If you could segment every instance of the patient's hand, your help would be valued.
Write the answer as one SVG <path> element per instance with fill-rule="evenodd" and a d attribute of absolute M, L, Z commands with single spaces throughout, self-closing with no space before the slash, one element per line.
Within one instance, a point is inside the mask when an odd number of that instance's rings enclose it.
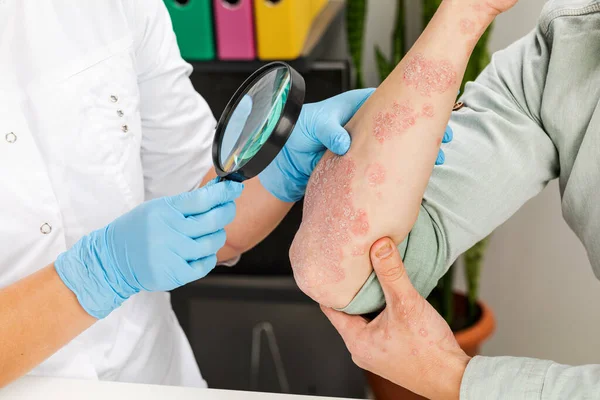
<path fill-rule="evenodd" d="M 489 9 L 480 6 L 480 0 L 445 0 L 429 25 L 412 49 L 389 77 L 355 115 L 346 127 L 352 136 L 352 144 L 349 152 L 342 158 L 327 152 L 313 173 L 306 192 L 303 222 L 290 249 L 290 256 L 296 280 L 302 290 L 318 302 L 328 307 L 342 308 L 348 305 L 363 285 L 372 271 L 368 253 L 372 244 L 381 237 L 390 237 L 397 244 L 403 241 L 415 222 L 423 195 L 428 182 L 451 110 L 470 55 L 479 38 L 492 21 L 494 16 Z"/>
<path fill-rule="evenodd" d="M 362 368 L 370 371 L 429 399 L 458 399 L 463 376 L 470 359 L 459 346 L 450 328 L 444 319 L 413 287 L 398 253 L 387 238 L 377 242 L 371 250 L 371 260 L 384 292 L 387 305 L 385 310 L 370 323 L 360 316 L 349 316 L 322 306 L 323 311 L 341 335 L 356 364 Z"/>

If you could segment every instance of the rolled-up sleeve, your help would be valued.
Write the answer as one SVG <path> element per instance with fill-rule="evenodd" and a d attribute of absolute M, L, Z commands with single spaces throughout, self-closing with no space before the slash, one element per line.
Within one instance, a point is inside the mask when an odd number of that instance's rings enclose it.
<path fill-rule="evenodd" d="M 540 117 L 550 53 L 545 36 L 538 28 L 527 36 L 493 56 L 491 63 L 474 83 L 469 83 L 461 100 L 465 106 L 452 114 L 450 125 L 455 133 L 455 140 L 445 147 L 447 164 L 435 168 L 423 201 L 421 213 L 426 212 L 429 218 L 420 218 L 419 223 L 431 224 L 437 229 L 415 229 L 409 239 L 405 263 L 414 265 L 415 282 L 425 282 L 418 290 L 426 296 L 455 259 L 513 215 L 524 203 L 542 191 L 549 181 L 557 177 L 559 172 L 558 154 L 552 139 L 545 131 Z M 438 257 L 434 259 L 418 249 L 428 249 L 421 242 L 436 243 Z M 417 278 L 422 274 L 429 276 L 427 280 Z M 429 237 L 421 236 L 418 232 L 427 232 Z"/>
<path fill-rule="evenodd" d="M 539 28 L 493 57 L 492 61 L 475 82 L 468 84 L 461 100 L 465 106 L 453 113 L 450 124 L 454 132 L 454 141 L 444 146 L 447 161 L 444 165 L 435 167 L 422 203 L 418 219 L 408 237 L 399 247 L 410 279 L 421 295 L 427 297 L 455 259 L 509 218 L 527 201 L 542 191 L 549 181 L 557 177 L 559 172 L 558 153 L 552 140 L 545 131 L 540 116 L 550 56 L 550 51 L 545 35 Z M 369 313 L 384 307 L 384 296 L 376 277 L 372 275 L 350 304 L 343 311 L 352 314 Z"/>

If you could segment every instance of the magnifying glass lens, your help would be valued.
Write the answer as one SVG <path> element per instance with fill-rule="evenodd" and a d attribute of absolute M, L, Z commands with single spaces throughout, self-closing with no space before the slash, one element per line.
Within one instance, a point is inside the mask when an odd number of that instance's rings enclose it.
<path fill-rule="evenodd" d="M 301 75 L 285 62 L 273 62 L 260 68 L 248 78 L 236 92 L 227 105 L 217 125 L 213 145 L 213 164 L 220 179 L 242 182 L 257 176 L 273 161 L 282 150 L 291 134 L 300 115 L 305 96 L 305 82 Z"/>
<path fill-rule="evenodd" d="M 290 71 L 285 67 L 280 67 L 271 70 L 254 83 L 242 97 L 232 112 L 223 135 L 219 157 L 221 168 L 225 173 L 232 173 L 240 169 L 255 156 L 268 140 L 280 119 L 287 102 L 292 82 Z"/>

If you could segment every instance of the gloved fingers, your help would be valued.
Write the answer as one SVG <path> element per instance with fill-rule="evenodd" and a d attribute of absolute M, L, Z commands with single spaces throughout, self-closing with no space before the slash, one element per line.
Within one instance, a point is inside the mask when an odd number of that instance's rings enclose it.
<path fill-rule="evenodd" d="M 225 244 L 226 240 L 226 234 L 224 230 L 220 230 L 196 239 L 189 238 L 182 235 L 176 240 L 171 242 L 170 248 L 178 257 L 188 262 L 199 259 L 204 258 L 217 253 Z"/>
<path fill-rule="evenodd" d="M 445 154 L 441 149 L 438 154 L 438 156 L 436 160 L 435 165 L 443 165 L 445 162 Z"/>
<path fill-rule="evenodd" d="M 453 139 L 454 134 L 452 128 L 448 125 L 446 128 L 442 142 L 443 143 L 450 143 Z"/>
<path fill-rule="evenodd" d="M 193 259 L 198 259 L 206 257 L 215 254 L 225 246 L 226 242 L 226 233 L 224 229 L 215 232 L 196 239 L 194 239 L 196 243 L 196 253 L 199 255 Z M 189 258 L 188 261 L 192 261 Z"/>
<path fill-rule="evenodd" d="M 176 229 L 180 232 L 189 237 L 195 239 L 221 230 L 231 223 L 232 223 L 236 215 L 236 204 L 232 201 L 216 207 L 206 213 L 187 217 L 180 223 L 177 224 Z"/>
<path fill-rule="evenodd" d="M 218 183 L 219 183 L 219 177 L 215 178 L 206 183 L 203 187 L 205 188 L 216 185 Z"/>
<path fill-rule="evenodd" d="M 325 153 L 325 151 L 318 153 L 317 154 L 313 156 L 311 163 L 311 171 L 313 171 L 314 171 L 320 161 Z M 308 174 L 310 177 L 311 173 L 311 172 L 309 172 Z"/>
<path fill-rule="evenodd" d="M 170 272 L 171 278 L 178 288 L 179 287 L 205 277 L 216 266 L 217 260 L 217 256 L 213 254 L 207 257 L 202 258 L 185 263 L 175 270 Z"/>
<path fill-rule="evenodd" d="M 351 140 L 349 133 L 343 128 L 339 122 L 328 119 L 324 124 L 316 124 L 314 134 L 319 142 L 332 152 L 338 155 L 343 155 L 347 153 L 350 148 Z"/>
<path fill-rule="evenodd" d="M 367 88 L 365 89 L 352 90 L 334 97 L 327 101 L 339 101 L 342 108 L 340 108 L 341 113 L 339 123 L 342 126 L 346 125 L 354 115 L 370 97 L 375 92 L 376 88 Z"/>
<path fill-rule="evenodd" d="M 189 262 L 190 268 L 189 272 L 194 277 L 187 282 L 190 282 L 203 278 L 207 275 L 215 268 L 217 261 L 217 255 L 212 255 L 207 257 L 196 260 Z"/>
<path fill-rule="evenodd" d="M 235 200 L 242 194 L 243 184 L 231 181 L 225 181 L 212 185 L 208 186 L 172 197 L 166 199 L 171 206 L 185 216 L 191 216 L 205 213 L 218 206 Z"/>
<path fill-rule="evenodd" d="M 349 149 L 351 144 L 351 140 L 350 136 L 344 127 L 356 112 L 372 94 L 376 90 L 371 88 L 349 91 L 339 95 L 320 103 L 309 105 L 312 107 L 319 107 L 323 108 L 323 117 L 317 119 L 306 128 L 314 131 L 307 133 L 318 142 L 337 155 L 345 155 Z"/>

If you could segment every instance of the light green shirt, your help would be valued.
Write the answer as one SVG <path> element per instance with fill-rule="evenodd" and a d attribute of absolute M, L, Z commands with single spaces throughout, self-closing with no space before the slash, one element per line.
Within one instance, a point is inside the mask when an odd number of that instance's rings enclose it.
<path fill-rule="evenodd" d="M 461 99 L 466 106 L 453 114 L 450 124 L 455 134 L 455 140 L 445 148 L 447 164 L 435 168 L 423 202 L 418 221 L 405 243 L 400 246 L 411 281 L 423 296 L 427 296 L 450 265 L 457 257 L 508 219 L 528 200 L 542 191 L 549 181 L 559 178 L 564 218 L 586 247 L 595 275 L 600 277 L 600 98 L 600 0 L 549 0 L 533 32 L 506 49 L 495 54 L 490 65 L 475 82 L 468 85 Z M 569 367 L 546 361 L 507 357 L 497 358 L 475 357 L 469 365 L 462 382 L 461 399 L 600 399 L 600 366 Z M 345 311 L 358 314 L 379 309 L 384 305 L 378 280 L 373 275 Z"/>

